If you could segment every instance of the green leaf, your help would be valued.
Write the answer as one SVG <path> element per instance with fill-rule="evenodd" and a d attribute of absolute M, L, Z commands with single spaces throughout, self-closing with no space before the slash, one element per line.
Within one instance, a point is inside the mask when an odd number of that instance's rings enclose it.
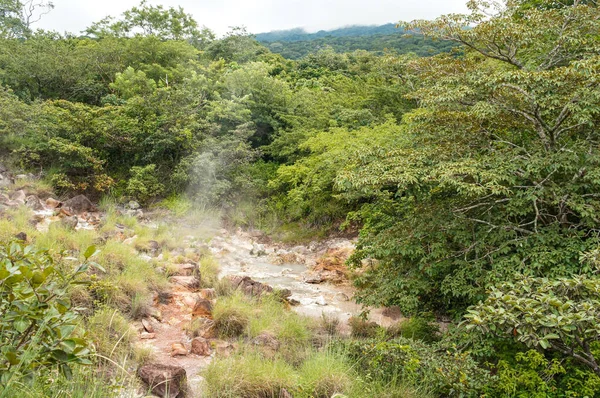
<path fill-rule="evenodd" d="M 93 246 L 89 246 L 83 254 L 85 259 L 87 260 L 93 256 L 97 251 L 97 250 L 96 246 L 92 245 Z"/>

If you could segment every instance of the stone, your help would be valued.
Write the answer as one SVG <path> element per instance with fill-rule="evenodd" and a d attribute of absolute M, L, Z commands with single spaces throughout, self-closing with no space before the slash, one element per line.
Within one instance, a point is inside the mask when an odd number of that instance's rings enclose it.
<path fill-rule="evenodd" d="M 210 356 L 211 354 L 211 350 L 209 342 L 205 339 L 201 337 L 197 337 L 192 340 L 191 345 L 191 353 L 195 355 L 202 356 Z"/>
<path fill-rule="evenodd" d="M 86 212 L 93 212 L 97 211 L 96 207 L 93 204 L 85 195 L 78 195 L 68 200 L 63 203 L 63 207 L 67 209 L 71 212 L 75 214 L 80 214 Z"/>
<path fill-rule="evenodd" d="M 18 190 L 11 195 L 11 200 L 15 202 L 19 202 L 21 204 L 25 204 L 25 201 L 27 197 L 26 193 L 22 190 Z"/>
<path fill-rule="evenodd" d="M 249 277 L 233 276 L 228 276 L 227 279 L 230 283 L 233 289 L 237 289 L 241 291 L 245 294 L 249 296 L 259 297 L 263 294 L 273 293 L 273 288 L 270 286 L 253 280 Z"/>
<path fill-rule="evenodd" d="M 15 234 L 15 238 L 23 242 L 27 242 L 28 238 L 27 234 L 25 232 L 21 232 L 16 235 Z"/>
<path fill-rule="evenodd" d="M 315 301 L 316 304 L 320 306 L 326 306 L 327 304 L 323 296 L 319 296 Z"/>
<path fill-rule="evenodd" d="M 150 251 L 154 253 L 159 251 L 160 249 L 160 243 L 154 240 L 150 240 L 149 242 L 148 240 L 148 246 L 150 250 Z"/>
<path fill-rule="evenodd" d="M 192 291 L 196 290 L 200 288 L 200 279 L 199 279 L 194 276 L 174 276 L 169 279 L 171 283 L 173 283 L 181 286 L 186 288 L 187 289 Z"/>
<path fill-rule="evenodd" d="M 154 333 L 154 328 L 149 318 L 143 318 L 141 322 L 145 330 L 149 333 Z"/>
<path fill-rule="evenodd" d="M 184 398 L 187 392 L 187 377 L 185 369 L 179 366 L 156 364 L 143 365 L 138 370 L 138 375 L 141 379 L 148 387 L 153 394 L 161 398 Z"/>
<path fill-rule="evenodd" d="M 51 209 L 55 209 L 60 207 L 62 206 L 62 202 L 58 201 L 57 199 L 51 198 L 47 198 L 45 202 L 47 207 L 48 206 Z"/>
<path fill-rule="evenodd" d="M 140 209 L 136 209 L 138 210 L 127 210 L 125 213 L 126 216 L 133 217 L 140 219 L 144 217 L 144 212 Z"/>
<path fill-rule="evenodd" d="M 4 172 L 0 172 L 0 182 L 0 187 L 7 187 L 11 186 L 14 182 L 14 181 L 10 175 L 5 174 L 1 174 Z"/>
<path fill-rule="evenodd" d="M 193 276 L 198 269 L 198 265 L 191 263 L 187 263 L 183 264 L 179 264 L 177 274 L 181 276 Z"/>
<path fill-rule="evenodd" d="M 213 307 L 211 301 L 208 300 L 203 298 L 198 298 L 196 301 L 193 311 L 193 315 L 197 317 L 211 317 L 212 315 L 212 311 Z"/>
<path fill-rule="evenodd" d="M 216 298 L 216 293 L 215 289 L 209 288 L 205 288 L 207 289 L 201 289 L 199 292 L 200 296 L 205 299 L 207 300 L 211 300 Z"/>
<path fill-rule="evenodd" d="M 178 356 L 187 356 L 188 352 L 184 345 L 180 343 L 173 343 L 171 349 L 171 356 L 175 357 Z"/>
<path fill-rule="evenodd" d="M 141 339 L 147 339 L 145 340 L 151 339 L 155 339 L 156 337 L 155 333 L 143 332 L 142 332 L 140 336 Z"/>
<path fill-rule="evenodd" d="M 68 217 L 63 217 L 60 222 L 62 225 L 66 227 L 71 229 L 75 229 L 76 228 L 78 224 L 78 220 L 77 216 L 66 216 Z"/>
<path fill-rule="evenodd" d="M 235 351 L 236 347 L 236 346 L 229 342 L 224 341 L 220 341 L 215 344 L 215 349 L 217 353 L 220 357 L 226 358 L 230 356 Z"/>
<path fill-rule="evenodd" d="M 10 198 L 6 195 L 4 194 L 0 194 L 0 204 L 5 204 L 5 205 L 11 202 Z"/>
<path fill-rule="evenodd" d="M 26 206 L 35 211 L 39 211 L 45 209 L 44 205 L 40 199 L 36 196 L 35 195 L 31 195 L 26 198 L 25 202 Z"/>
<path fill-rule="evenodd" d="M 321 274 L 315 273 L 310 273 L 304 276 L 304 282 L 308 284 L 320 284 L 324 282 L 325 280 Z"/>
<path fill-rule="evenodd" d="M 126 206 L 127 208 L 132 210 L 136 210 L 141 208 L 140 204 L 136 201 L 131 200 L 133 201 L 128 202 L 127 206 Z"/>
<path fill-rule="evenodd" d="M 348 295 L 342 292 L 338 292 L 334 297 L 334 299 L 341 301 L 345 301 L 346 302 L 350 301 L 350 299 Z"/>

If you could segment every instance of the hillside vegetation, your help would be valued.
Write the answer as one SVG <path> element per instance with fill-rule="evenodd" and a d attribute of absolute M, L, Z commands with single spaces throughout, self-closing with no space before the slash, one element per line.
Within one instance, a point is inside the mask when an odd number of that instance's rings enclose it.
<path fill-rule="evenodd" d="M 322 30 L 314 33 L 309 33 L 301 28 L 257 34 L 256 39 L 274 53 L 280 54 L 287 59 L 299 59 L 309 54 L 327 48 L 331 48 L 339 53 L 350 52 L 357 50 L 364 50 L 381 54 L 385 52 L 394 52 L 400 54 L 414 53 L 420 56 L 430 56 L 449 51 L 456 46 L 452 43 L 447 41 L 434 40 L 414 32 L 407 32 L 402 29 L 397 28 L 395 24 L 387 24 L 379 26 L 352 26 L 326 31 Z"/>
<path fill-rule="evenodd" d="M 539 0 L 469 1 L 469 13 L 401 24 L 405 32 L 419 32 L 418 40 L 434 40 L 449 51 L 431 55 L 423 42 L 410 55 L 377 47 L 389 35 L 360 36 L 374 51 L 355 50 L 346 42 L 336 49 L 329 37 L 315 39 L 332 45 L 314 52 L 313 41 L 285 41 L 297 36 L 270 35 L 269 49 L 239 28 L 219 39 L 183 11 L 143 3 L 120 16 L 91 25 L 84 38 L 31 29 L 18 1 L 0 0 L 0 151 L 7 162 L 38 177 L 61 197 L 83 193 L 96 200 L 124 202 L 133 199 L 146 206 L 221 210 L 226 225 L 261 230 L 274 239 L 294 244 L 338 233 L 358 234 L 358 246 L 349 261 L 360 304 L 393 307 L 409 318 L 413 333 L 396 333 L 356 318 L 352 324 L 354 338 L 312 345 L 310 353 L 269 357 L 251 350 L 215 361 L 207 372 L 213 396 L 273 397 L 285 388 L 300 396 L 329 397 L 342 391 L 350 396 L 521 397 L 600 397 L 600 277 L 600 55 L 600 10 L 595 0 Z M 59 350 L 46 343 L 38 360 L 25 362 L 24 344 L 9 329 L 14 322 L 18 332 L 39 321 L 39 307 L 16 317 L 0 306 L 1 382 L 28 383 L 36 371 L 64 366 L 64 351 L 79 369 L 87 369 L 86 341 L 80 336 Z M 15 223 L 28 229 L 25 218 L 0 206 L 5 233 L 0 235 L 0 289 L 33 297 L 26 280 L 41 280 L 39 274 L 20 277 L 24 261 L 43 268 L 55 258 L 41 250 L 12 245 Z M 133 296 L 148 297 L 150 289 L 139 282 L 124 297 L 109 289 L 124 316 L 135 317 Z M 142 268 L 125 260 L 109 269 L 109 282 L 124 283 L 119 270 L 137 275 Z M 225 321 L 248 315 L 233 297 Z M 51 303 L 52 308 L 64 309 L 66 327 L 73 322 L 67 305 Z M 317 377 L 326 368 L 335 370 L 325 382 Z M 84 245 L 77 241 L 78 258 L 85 264 Z M 156 289 L 163 279 L 149 272 Z M 240 326 L 236 337 L 251 338 Z M 240 373 L 245 385 L 231 381 Z M 95 274 L 84 266 L 85 279 Z M 340 43 L 356 36 L 339 36 Z"/>

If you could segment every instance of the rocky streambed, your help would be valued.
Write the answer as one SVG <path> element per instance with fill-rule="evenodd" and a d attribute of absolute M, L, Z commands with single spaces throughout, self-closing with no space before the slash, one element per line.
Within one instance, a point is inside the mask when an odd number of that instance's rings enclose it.
<path fill-rule="evenodd" d="M 291 247 L 275 244 L 259 244 L 258 235 L 239 230 L 233 233 L 223 230 L 212 239 L 209 246 L 215 258 L 219 260 L 222 277 L 233 276 L 248 277 L 277 289 L 290 291 L 289 300 L 293 305 L 293 309 L 300 314 L 312 317 L 320 317 L 324 315 L 339 319 L 341 324 L 345 325 L 350 317 L 360 315 L 365 310 L 353 300 L 354 289 L 348 279 L 348 272 L 344 264 L 354 249 L 355 241 L 348 239 L 334 239 Z M 389 326 L 399 319 L 390 312 L 380 309 L 369 309 L 369 319 L 383 326 Z"/>

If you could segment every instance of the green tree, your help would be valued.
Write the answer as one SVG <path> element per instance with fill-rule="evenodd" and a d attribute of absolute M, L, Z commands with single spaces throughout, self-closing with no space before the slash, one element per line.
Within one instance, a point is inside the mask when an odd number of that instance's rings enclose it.
<path fill-rule="evenodd" d="M 140 36 L 154 36 L 163 40 L 188 41 L 199 47 L 203 47 L 215 38 L 213 33 L 205 27 L 201 29 L 191 15 L 186 13 L 181 7 L 176 8 L 172 7 L 165 9 L 162 5 L 154 6 L 148 4 L 146 0 L 142 0 L 140 5 L 124 12 L 120 21 L 112 17 L 107 17 L 87 28 L 86 32 L 90 35 L 101 38 L 107 36 L 125 37 Z"/>
<path fill-rule="evenodd" d="M 41 0 L 0 0 L 0 37 L 17 38 L 21 38 L 30 36 L 32 32 L 32 24 L 40 21 L 43 16 L 51 11 L 55 7 L 51 1 Z"/>
<path fill-rule="evenodd" d="M 466 54 L 460 57 L 445 55 L 415 60 L 410 64 L 418 85 L 410 97 L 419 102 L 420 108 L 404 117 L 405 129 L 391 146 L 366 148 L 352 157 L 353 161 L 337 178 L 337 185 L 351 198 L 371 201 L 360 213 L 365 224 L 354 260 L 357 265 L 369 258 L 378 260 L 357 282 L 366 289 L 360 298 L 368 303 L 400 304 L 406 311 L 414 311 L 423 306 L 457 311 L 484 298 L 486 287 L 511 279 L 519 272 L 537 276 L 558 277 L 592 271 L 579 263 L 579 254 L 596 246 L 598 239 L 596 228 L 600 211 L 596 198 L 600 192 L 600 180 L 597 173 L 600 157 L 596 147 L 600 93 L 598 81 L 599 11 L 595 5 L 576 4 L 568 7 L 523 11 L 516 2 L 508 1 L 490 18 L 486 2 L 472 1 L 470 14 L 444 16 L 433 22 L 418 21 L 408 26 L 436 38 L 457 41 L 464 46 Z"/>

